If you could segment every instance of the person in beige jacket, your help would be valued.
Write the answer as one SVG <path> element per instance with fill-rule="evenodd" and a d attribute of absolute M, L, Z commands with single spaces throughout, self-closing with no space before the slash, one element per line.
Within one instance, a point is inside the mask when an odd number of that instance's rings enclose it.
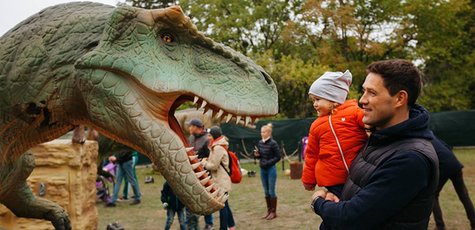
<path fill-rule="evenodd" d="M 229 174 L 226 172 L 229 172 L 229 156 L 227 150 L 229 144 L 225 136 L 223 136 L 221 130 L 218 126 L 214 126 L 209 129 L 208 133 L 208 137 L 210 142 L 210 154 L 208 159 L 203 159 L 203 164 L 204 168 L 208 170 L 211 174 L 212 178 L 217 185 L 217 187 L 222 188 L 229 195 L 231 188 L 231 180 Z M 229 206 L 228 200 L 227 202 L 226 200 L 224 208 L 220 210 L 220 230 L 228 230 L 226 229 L 235 230 L 235 224 L 232 212 Z"/>

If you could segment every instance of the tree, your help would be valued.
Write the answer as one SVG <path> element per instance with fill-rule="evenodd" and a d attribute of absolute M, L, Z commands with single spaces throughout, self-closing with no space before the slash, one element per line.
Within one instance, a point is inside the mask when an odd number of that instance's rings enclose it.
<path fill-rule="evenodd" d="M 246 54 L 250 52 L 256 53 L 265 51 L 274 48 L 280 40 L 280 35 L 289 19 L 294 8 L 299 8 L 300 1 L 278 0 L 185 0 L 180 2 L 183 8 L 189 13 L 199 30 L 204 31 L 212 38 Z"/>
<path fill-rule="evenodd" d="M 414 59 L 419 60 L 427 81 L 427 86 L 422 97 L 420 102 L 432 112 L 447 110 L 457 110 L 474 108 L 475 88 L 475 81 L 473 77 L 475 73 L 474 24 L 474 1 L 462 0 L 455 1 L 435 0 L 420 0 L 418 1 L 410 1 L 405 5 L 406 15 L 400 31 L 406 34 L 412 34 L 414 46 L 407 46 L 413 51 Z"/>
<path fill-rule="evenodd" d="M 308 101 L 307 91 L 311 83 L 325 71 L 344 71 L 349 68 L 353 75 L 353 83 L 350 93 L 350 98 L 358 98 L 361 85 L 366 75 L 365 69 L 368 64 L 374 61 L 395 58 L 407 59 L 416 62 L 427 78 L 427 85 L 419 102 L 433 112 L 436 111 L 475 108 L 475 61 L 475 0 L 417 0 L 399 1 L 377 0 L 181 0 L 180 4 L 200 30 L 216 41 L 222 43 L 251 57 L 264 67 L 273 77 L 279 92 L 280 116 L 291 118 L 313 116 L 313 109 Z M 125 0 L 130 4 L 141 7 L 153 8 L 178 3 L 173 1 Z"/>

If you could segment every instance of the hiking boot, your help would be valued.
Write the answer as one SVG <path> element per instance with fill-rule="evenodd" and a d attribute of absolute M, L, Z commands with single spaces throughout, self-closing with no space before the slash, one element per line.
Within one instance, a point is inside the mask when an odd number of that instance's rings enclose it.
<path fill-rule="evenodd" d="M 135 200 L 131 202 L 130 205 L 136 205 L 141 203 L 141 201 L 139 200 Z"/>

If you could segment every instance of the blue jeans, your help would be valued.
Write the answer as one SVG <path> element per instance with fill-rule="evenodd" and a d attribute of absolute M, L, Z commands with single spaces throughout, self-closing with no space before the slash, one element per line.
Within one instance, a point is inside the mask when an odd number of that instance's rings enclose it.
<path fill-rule="evenodd" d="M 128 199 L 128 193 L 130 184 L 128 183 L 127 176 L 125 179 L 125 182 L 123 190 L 123 199 Z M 136 174 L 136 172 L 135 167 L 138 161 L 138 156 L 137 152 L 134 152 L 133 155 L 133 172 L 134 178 L 138 181 Z"/>
<path fill-rule="evenodd" d="M 235 224 L 232 212 L 229 206 L 228 201 L 226 201 L 225 204 L 224 208 L 223 208 L 219 211 L 220 215 L 220 230 L 227 230 L 229 226 L 230 227 L 234 227 L 235 225 Z"/>
<path fill-rule="evenodd" d="M 133 170 L 134 172 L 133 164 L 134 164 L 133 160 L 129 160 L 129 161 L 117 164 L 117 168 L 116 177 L 117 180 L 115 185 L 114 188 L 112 200 L 112 204 L 116 202 L 118 198 L 118 194 L 120 189 L 121 183 L 125 176 L 131 185 L 135 195 L 135 200 L 139 200 L 140 202 L 141 196 L 137 180 L 134 178 Z"/>
<path fill-rule="evenodd" d="M 178 218 L 180 226 L 180 230 L 186 230 L 186 213 L 185 208 L 183 208 L 180 210 L 175 210 L 170 208 L 168 209 L 167 210 L 167 218 L 164 230 L 169 230 L 172 224 L 174 219 L 175 213 L 177 213 Z"/>
<path fill-rule="evenodd" d="M 208 225 L 213 225 L 214 221 L 213 214 L 208 214 L 210 215 L 206 215 L 204 216 L 205 224 Z"/>
<path fill-rule="evenodd" d="M 261 180 L 264 189 L 265 197 L 277 197 L 275 190 L 275 186 L 277 177 L 276 167 L 275 165 L 271 167 L 266 169 L 261 168 L 260 172 Z"/>

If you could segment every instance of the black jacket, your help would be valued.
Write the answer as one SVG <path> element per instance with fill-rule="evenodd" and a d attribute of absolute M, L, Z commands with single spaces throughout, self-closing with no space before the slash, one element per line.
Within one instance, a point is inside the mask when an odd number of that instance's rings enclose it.
<path fill-rule="evenodd" d="M 261 140 L 259 141 L 257 146 L 260 156 L 259 155 L 260 161 L 260 167 L 266 169 L 271 167 L 275 165 L 281 159 L 280 150 L 280 149 L 276 141 L 271 138 L 265 141 L 265 142 Z"/>
<path fill-rule="evenodd" d="M 350 174 L 343 190 L 343 199 L 337 203 L 318 198 L 315 204 L 315 212 L 323 217 L 324 223 L 323 229 L 426 229 L 431 211 L 438 180 L 438 161 L 435 151 L 430 143 L 432 135 L 428 128 L 429 118 L 428 112 L 423 108 L 416 105 L 410 112 L 409 119 L 396 125 L 374 132 L 369 139 L 367 145 L 354 161 L 350 169 Z"/>
<path fill-rule="evenodd" d="M 120 151 L 115 154 L 114 154 L 116 158 L 116 163 L 121 164 L 129 161 L 133 159 L 133 154 L 135 151 L 135 150 L 128 148 L 123 149 L 125 150 Z"/>
<path fill-rule="evenodd" d="M 194 151 L 195 151 L 197 155 L 200 159 L 209 157 L 209 153 L 210 153 L 208 146 L 209 145 L 209 141 L 207 136 L 207 132 L 203 132 L 199 134 L 193 134 L 189 136 L 188 140 L 191 147 L 194 147 Z"/>
<path fill-rule="evenodd" d="M 184 208 L 185 207 L 183 204 L 174 193 L 169 184 L 167 183 L 169 182 L 165 182 L 163 186 L 163 188 L 161 192 L 161 199 L 162 203 L 168 203 L 168 205 L 167 209 L 171 209 L 177 211 L 178 211 Z"/>

